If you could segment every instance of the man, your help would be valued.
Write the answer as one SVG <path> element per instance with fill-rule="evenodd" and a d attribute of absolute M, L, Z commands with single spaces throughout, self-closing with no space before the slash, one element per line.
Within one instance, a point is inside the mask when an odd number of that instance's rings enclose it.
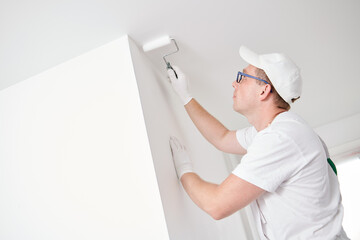
<path fill-rule="evenodd" d="M 249 64 L 243 71 L 238 73 L 237 78 L 232 85 L 234 89 L 233 102 L 233 109 L 247 118 L 252 127 L 236 131 L 230 131 L 204 109 L 200 105 L 189 93 L 186 78 L 179 68 L 174 66 L 174 71 L 169 69 L 168 74 L 175 92 L 179 95 L 190 117 L 203 136 L 218 149 L 225 152 L 244 155 L 241 162 L 233 171 L 224 182 L 219 185 L 206 182 L 193 172 L 190 159 L 183 145 L 175 138 L 171 138 L 170 143 L 178 176 L 186 192 L 195 203 L 215 219 L 221 219 L 228 216 L 250 204 L 257 226 L 258 231 L 261 239 L 348 239 L 342 227 L 343 209 L 337 176 L 327 161 L 326 148 L 322 141 L 303 119 L 294 113 L 288 111 L 291 104 L 301 96 L 302 81 L 299 68 L 285 55 L 276 53 L 263 55 L 258 55 L 242 45 L 240 49 L 240 56 Z"/>

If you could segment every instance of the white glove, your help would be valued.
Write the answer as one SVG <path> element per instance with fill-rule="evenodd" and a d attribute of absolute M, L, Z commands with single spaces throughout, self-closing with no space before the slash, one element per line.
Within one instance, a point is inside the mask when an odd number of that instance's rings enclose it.
<path fill-rule="evenodd" d="M 186 77 L 183 73 L 177 66 L 173 66 L 173 69 L 175 70 L 169 69 L 168 70 L 168 75 L 171 81 L 172 86 L 175 91 L 179 96 L 185 106 L 192 98 L 188 90 L 188 81 Z M 174 71 L 176 72 L 178 78 L 176 78 Z"/>
<path fill-rule="evenodd" d="M 172 153 L 174 163 L 178 178 L 181 179 L 182 175 L 189 172 L 193 172 L 192 167 L 192 163 L 186 150 L 185 146 L 183 146 L 177 138 L 171 136 L 170 141 L 170 145 Z"/>

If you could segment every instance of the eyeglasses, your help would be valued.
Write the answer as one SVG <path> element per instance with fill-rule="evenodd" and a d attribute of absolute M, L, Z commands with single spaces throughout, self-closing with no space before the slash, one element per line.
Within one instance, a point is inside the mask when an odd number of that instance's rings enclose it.
<path fill-rule="evenodd" d="M 236 82 L 239 83 L 240 83 L 241 79 L 242 81 L 243 76 L 246 77 L 252 78 L 263 82 L 267 84 L 271 85 L 270 83 L 264 80 L 254 76 L 250 75 L 244 73 L 239 71 L 237 75 Z M 269 92 L 272 92 L 272 88 L 271 91 Z"/>

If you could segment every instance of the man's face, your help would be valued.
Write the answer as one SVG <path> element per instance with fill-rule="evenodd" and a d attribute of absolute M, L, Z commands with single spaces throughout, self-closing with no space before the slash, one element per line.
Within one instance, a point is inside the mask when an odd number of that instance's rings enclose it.
<path fill-rule="evenodd" d="M 235 111 L 245 115 L 255 107 L 257 102 L 257 94 L 259 90 L 260 85 L 256 83 L 257 80 L 246 77 L 243 76 L 241 81 L 238 84 L 235 80 L 232 84 L 234 88 L 233 101 L 233 108 Z M 256 67 L 252 66 L 253 65 L 249 65 L 242 71 L 245 73 L 254 76 L 256 76 Z"/>

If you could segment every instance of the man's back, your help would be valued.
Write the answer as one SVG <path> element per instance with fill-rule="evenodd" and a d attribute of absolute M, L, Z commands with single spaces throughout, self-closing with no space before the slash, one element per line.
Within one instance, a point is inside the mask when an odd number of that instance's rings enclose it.
<path fill-rule="evenodd" d="M 337 177 L 327 162 L 325 151 L 319 138 L 313 130 L 296 114 L 289 112 L 285 112 L 278 115 L 268 127 L 258 133 L 250 128 L 247 133 L 239 131 L 237 135 L 240 144 L 247 145 L 247 153 L 243 158 L 241 164 L 232 172 L 237 176 L 267 191 L 255 201 L 251 205 L 260 235 L 265 239 L 310 239 L 332 239 L 340 232 L 343 215 L 343 210 Z"/>

